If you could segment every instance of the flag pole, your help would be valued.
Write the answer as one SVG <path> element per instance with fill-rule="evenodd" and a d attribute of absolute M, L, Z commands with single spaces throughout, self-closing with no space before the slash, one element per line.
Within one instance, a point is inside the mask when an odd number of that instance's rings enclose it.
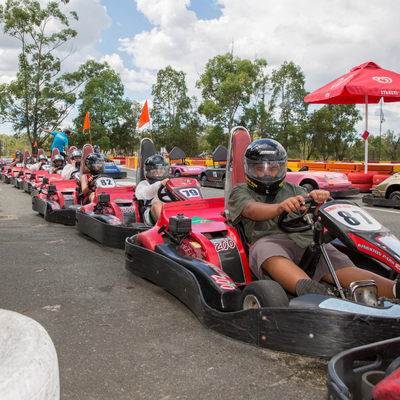
<path fill-rule="evenodd" d="M 89 125 L 89 129 L 90 141 L 90 145 L 92 145 L 91 131 L 91 129 Z"/>
<path fill-rule="evenodd" d="M 151 141 L 152 140 L 151 125 L 151 121 L 149 121 L 149 126 L 150 136 Z"/>

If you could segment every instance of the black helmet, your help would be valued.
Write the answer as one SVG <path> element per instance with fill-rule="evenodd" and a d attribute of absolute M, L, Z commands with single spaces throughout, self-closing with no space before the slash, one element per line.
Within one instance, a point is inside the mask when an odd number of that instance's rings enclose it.
<path fill-rule="evenodd" d="M 86 170 L 92 174 L 93 175 L 98 175 L 103 173 L 105 168 L 105 162 L 101 154 L 97 153 L 90 153 L 90 154 L 86 156 L 85 163 Z"/>
<path fill-rule="evenodd" d="M 100 146 L 98 145 L 94 145 L 93 147 L 93 151 L 96 153 L 100 153 Z"/>
<path fill-rule="evenodd" d="M 245 151 L 243 160 L 244 172 L 246 177 L 247 185 L 253 190 L 262 194 L 276 194 L 281 188 L 285 180 L 287 168 L 287 155 L 286 151 L 282 145 L 276 141 L 271 139 L 260 139 L 249 145 Z"/>
<path fill-rule="evenodd" d="M 17 150 L 15 153 L 15 159 L 22 159 L 23 157 L 23 155 L 21 151 Z"/>
<path fill-rule="evenodd" d="M 26 158 L 25 161 L 25 165 L 30 165 L 35 163 L 35 161 L 33 157 L 31 156 L 30 156 Z"/>
<path fill-rule="evenodd" d="M 38 158 L 38 161 L 45 160 L 47 163 L 48 161 L 48 159 L 46 155 L 44 154 L 40 154 Z"/>
<path fill-rule="evenodd" d="M 152 183 L 156 181 L 161 181 L 168 178 L 169 169 L 169 165 L 167 160 L 163 156 L 159 155 L 155 155 L 148 157 L 144 163 L 144 172 L 146 179 Z"/>
<path fill-rule="evenodd" d="M 52 163 L 55 168 L 59 168 L 64 167 L 64 165 L 65 161 L 63 156 L 59 154 L 58 154 L 56 155 L 55 155 L 52 161 Z"/>
<path fill-rule="evenodd" d="M 75 149 L 71 152 L 70 157 L 72 160 L 76 157 L 82 157 L 82 151 L 78 149 Z"/>

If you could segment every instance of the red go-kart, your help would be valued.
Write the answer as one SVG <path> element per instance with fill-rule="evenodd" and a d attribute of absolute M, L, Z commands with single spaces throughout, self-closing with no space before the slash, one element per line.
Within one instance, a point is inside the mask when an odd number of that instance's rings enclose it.
<path fill-rule="evenodd" d="M 125 239 L 126 268 L 136 274 L 165 288 L 190 308 L 204 325 L 233 338 L 276 350 L 319 356 L 330 357 L 345 349 L 400 335 L 400 306 L 376 297 L 376 286 L 373 281 L 354 282 L 347 292 L 339 284 L 331 289 L 333 296 L 307 295 L 291 299 L 277 282 L 269 280 L 257 281 L 252 278 L 247 259 L 248 244 L 239 227 L 232 227 L 224 199 L 206 199 L 164 205 L 160 219 L 154 227 Z M 357 265 L 391 277 L 400 272 L 400 242 L 385 228 L 364 210 L 350 201 L 336 200 L 320 206 L 309 201 L 309 209 L 305 215 L 288 222 L 282 214 L 279 224 L 284 232 L 299 229 L 313 229 L 315 246 L 309 246 L 299 266 L 310 274 L 321 256 L 327 258 L 323 245 L 336 239 L 338 247 L 345 250 Z M 250 143 L 250 136 L 244 128 L 238 127 L 231 131 L 228 156 L 232 161 L 232 169 L 226 169 L 225 195 L 227 200 L 234 184 L 245 181 L 242 164 L 244 150 Z M 332 267 L 332 276 L 336 277 Z"/>
<path fill-rule="evenodd" d="M 124 248 L 126 238 L 140 232 L 147 230 L 152 227 L 144 222 L 143 214 L 145 209 L 144 202 L 136 199 L 135 194 L 135 186 L 118 187 L 113 178 L 106 175 L 99 175 L 95 181 L 95 196 L 93 202 L 78 208 L 76 214 L 76 228 L 81 232 L 101 243 L 111 247 Z M 186 178 L 170 179 L 165 186 L 160 187 L 158 197 L 163 201 L 176 201 L 202 198 L 200 187 L 195 179 Z M 143 162 L 150 156 L 155 154 L 154 144 L 150 139 L 146 138 L 141 141 L 139 153 L 139 163 L 136 180 L 137 184 L 144 179 Z M 84 157 L 88 154 L 84 148 Z"/>

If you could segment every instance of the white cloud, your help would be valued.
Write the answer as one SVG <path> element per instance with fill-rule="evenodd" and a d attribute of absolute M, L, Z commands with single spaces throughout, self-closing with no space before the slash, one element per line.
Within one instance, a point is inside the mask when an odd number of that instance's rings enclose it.
<path fill-rule="evenodd" d="M 119 28 L 118 22 L 111 27 L 111 20 L 107 13 L 107 9 L 96 0 L 71 0 L 66 8 L 77 11 L 80 20 L 70 25 L 79 32 L 73 43 L 75 51 L 65 65 L 65 70 L 74 70 L 89 58 L 108 62 L 120 75 L 125 86 L 139 99 L 147 96 L 156 78 L 157 71 L 170 65 L 175 69 L 185 71 L 189 95 L 196 94 L 195 84 L 209 59 L 219 54 L 224 54 L 232 50 L 236 56 L 243 58 L 265 58 L 268 63 L 268 72 L 278 68 L 285 61 L 291 61 L 300 66 L 306 76 L 306 89 L 312 91 L 346 73 L 353 67 L 372 60 L 384 68 L 400 72 L 400 54 L 398 40 L 398 17 L 400 10 L 400 2 L 396 0 L 377 2 L 373 0 L 333 0 L 329 1 L 307 0 L 214 0 L 221 8 L 222 15 L 219 19 L 200 20 L 193 11 L 188 10 L 191 0 L 135 0 L 138 12 L 152 24 L 153 28 L 137 32 L 132 23 L 132 34 L 127 37 L 121 37 L 108 54 L 100 54 L 93 46 L 99 41 L 105 42 L 111 29 Z M 1 47 L 0 62 L 0 82 L 8 81 L 15 75 L 19 45 L 16 40 L 0 34 Z M 396 130 L 400 131 L 398 104 L 384 106 L 395 115 L 392 121 L 396 121 Z M 377 124 L 376 106 L 370 106 L 370 126 L 376 128 Z M 127 62 L 126 56 L 131 57 L 131 63 Z M 64 55 L 71 49 L 67 45 Z M 0 0 L 0 4 L 4 4 L 6 0 Z M 117 0 L 127 2 L 133 0 Z"/>

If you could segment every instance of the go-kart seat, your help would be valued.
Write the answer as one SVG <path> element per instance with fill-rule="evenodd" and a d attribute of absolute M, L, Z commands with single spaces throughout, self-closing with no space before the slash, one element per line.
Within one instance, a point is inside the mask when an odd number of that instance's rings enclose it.
<path fill-rule="evenodd" d="M 136 186 L 142 181 L 146 179 L 145 176 L 144 163 L 147 158 L 156 154 L 155 148 L 152 140 L 148 138 L 143 138 L 140 143 L 138 161 L 136 177 Z M 144 212 L 147 207 L 146 202 L 137 199 L 134 192 L 134 199 L 138 205 L 138 209 L 141 220 L 143 221 Z"/>
<path fill-rule="evenodd" d="M 76 150 L 77 148 L 75 146 L 71 146 L 69 150 L 68 157 L 68 164 L 71 164 L 71 155 L 72 151 Z"/>
<path fill-rule="evenodd" d="M 251 143 L 250 135 L 245 128 L 240 127 L 232 128 L 227 156 L 227 161 L 232 167 L 226 170 L 225 191 L 225 214 L 229 221 L 228 204 L 230 194 L 234 186 L 239 183 L 245 183 L 246 181 L 243 168 L 243 156 L 246 149 Z"/>
<path fill-rule="evenodd" d="M 82 156 L 80 170 L 80 177 L 87 172 L 85 168 L 85 162 L 86 158 L 89 154 L 93 153 L 93 149 L 92 145 L 86 143 L 83 147 L 82 152 Z M 78 204 L 82 204 L 82 203 L 84 196 L 83 192 L 82 192 L 80 179 L 78 179 L 76 185 L 77 185 L 76 189 L 77 195 L 77 202 Z"/>

